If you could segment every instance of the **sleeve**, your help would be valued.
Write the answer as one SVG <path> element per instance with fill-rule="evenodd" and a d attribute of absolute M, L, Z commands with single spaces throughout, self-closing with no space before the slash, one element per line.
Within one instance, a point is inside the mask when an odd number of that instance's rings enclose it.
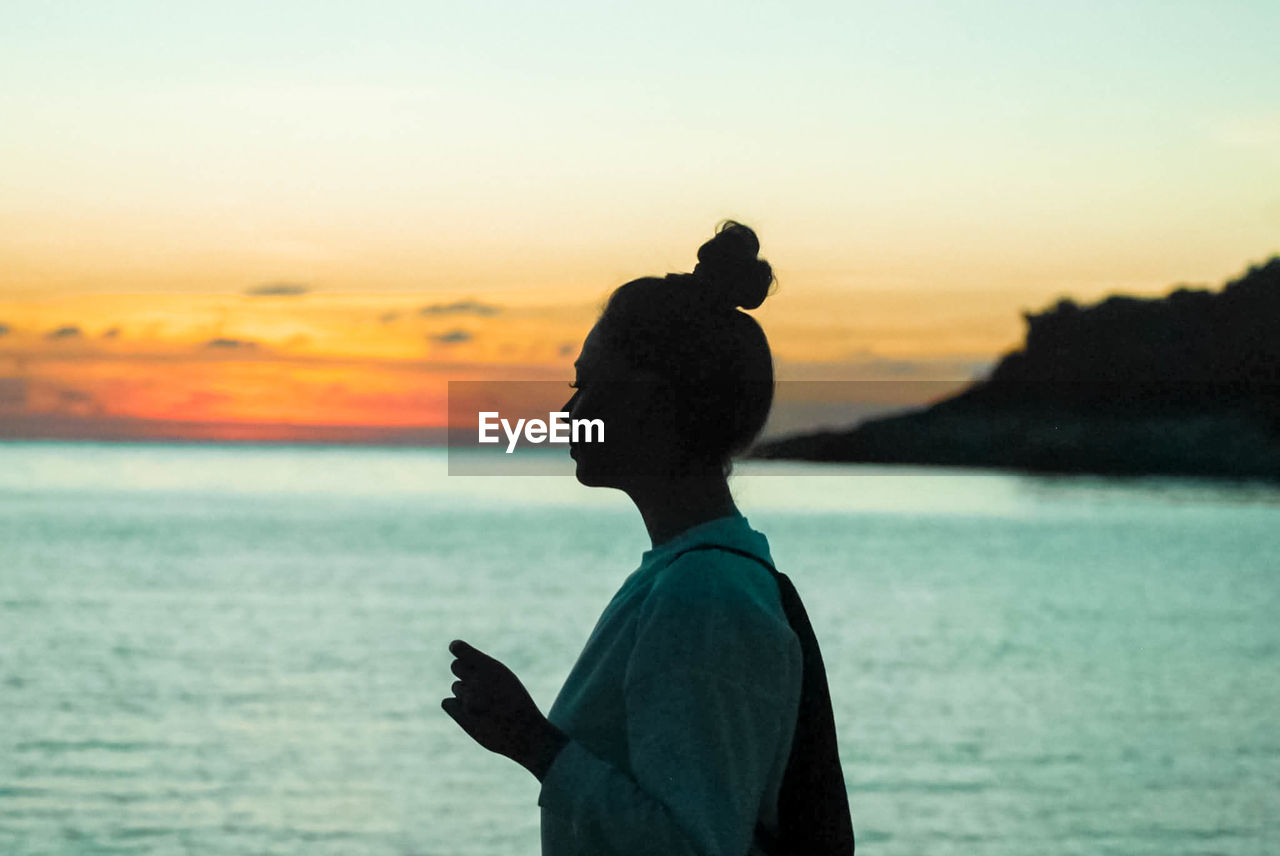
<path fill-rule="evenodd" d="M 794 633 L 728 574 L 716 571 L 717 562 L 690 567 L 680 558 L 662 574 L 639 612 L 634 646 L 624 679 L 630 773 L 595 756 L 576 739 L 566 744 L 545 775 L 538 804 L 566 820 L 583 852 L 625 855 L 743 856 L 749 851 L 766 782 L 775 764 L 789 711 L 785 710 Z"/>

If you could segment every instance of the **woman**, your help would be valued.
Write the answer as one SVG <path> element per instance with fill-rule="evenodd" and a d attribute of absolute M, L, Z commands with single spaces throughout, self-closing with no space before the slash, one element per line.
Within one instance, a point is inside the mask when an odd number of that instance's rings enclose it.
<path fill-rule="evenodd" d="M 450 645 L 457 682 L 442 707 L 479 743 L 522 764 L 539 779 L 543 854 L 765 854 L 780 829 L 779 800 L 797 730 L 804 667 L 818 657 L 806 659 L 773 575 L 767 540 L 739 513 L 726 483 L 731 459 L 752 444 L 768 417 L 773 393 L 772 357 L 762 329 L 737 307 L 754 310 L 767 296 L 774 277 L 751 228 L 728 220 L 700 250 L 694 273 L 631 281 L 614 291 L 576 361 L 576 391 L 565 407 L 572 419 L 603 419 L 606 442 L 570 446 L 579 482 L 626 491 L 641 514 L 653 544 L 602 615 L 546 718 L 517 679 L 504 665 L 457 639 Z M 829 754 L 839 770 L 831 727 Z M 848 818 L 841 779 L 838 797 Z"/>

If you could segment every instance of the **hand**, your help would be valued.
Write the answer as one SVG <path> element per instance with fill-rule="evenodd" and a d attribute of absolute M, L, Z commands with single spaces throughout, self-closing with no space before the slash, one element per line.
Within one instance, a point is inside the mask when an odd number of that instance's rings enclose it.
<path fill-rule="evenodd" d="M 518 678 L 501 662 L 460 640 L 453 640 L 448 647 L 455 658 L 450 669 L 460 679 L 452 684 L 453 697 L 442 700 L 442 707 L 474 740 L 487 749 L 510 758 L 529 769 L 540 781 L 567 737 L 544 717 Z"/>

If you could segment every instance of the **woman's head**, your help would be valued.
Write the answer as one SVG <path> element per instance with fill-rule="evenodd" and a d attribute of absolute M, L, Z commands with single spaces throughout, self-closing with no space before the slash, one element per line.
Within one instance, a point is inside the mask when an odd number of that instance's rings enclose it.
<path fill-rule="evenodd" d="M 703 465 L 727 471 L 731 458 L 748 448 L 762 429 L 773 401 L 773 362 L 767 340 L 758 323 L 738 308 L 754 309 L 763 302 L 774 279 L 769 263 L 758 257 L 759 243 L 750 227 L 728 220 L 698 251 L 698 263 L 692 273 L 634 280 L 615 289 L 587 340 L 578 364 L 580 392 L 566 408 L 593 393 L 596 403 L 610 397 L 611 419 L 606 419 L 606 442 L 597 453 L 646 472 L 658 465 L 682 471 Z M 578 454 L 581 472 L 585 449 Z"/>

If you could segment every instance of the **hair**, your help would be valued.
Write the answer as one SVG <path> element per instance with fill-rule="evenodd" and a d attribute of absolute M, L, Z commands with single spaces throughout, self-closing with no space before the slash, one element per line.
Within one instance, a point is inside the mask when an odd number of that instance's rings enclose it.
<path fill-rule="evenodd" d="M 596 325 L 598 333 L 622 360 L 636 369 L 651 371 L 661 378 L 669 407 L 683 441 L 679 450 L 687 460 L 718 464 L 727 475 L 733 457 L 747 450 L 762 430 L 771 408 L 774 386 L 772 355 L 765 334 L 757 322 L 739 309 L 756 309 L 768 295 L 775 278 L 768 262 L 758 257 L 759 243 L 753 229 L 729 219 L 720 224 L 714 236 L 699 248 L 694 272 L 643 278 L 626 283 L 612 293 Z"/>

